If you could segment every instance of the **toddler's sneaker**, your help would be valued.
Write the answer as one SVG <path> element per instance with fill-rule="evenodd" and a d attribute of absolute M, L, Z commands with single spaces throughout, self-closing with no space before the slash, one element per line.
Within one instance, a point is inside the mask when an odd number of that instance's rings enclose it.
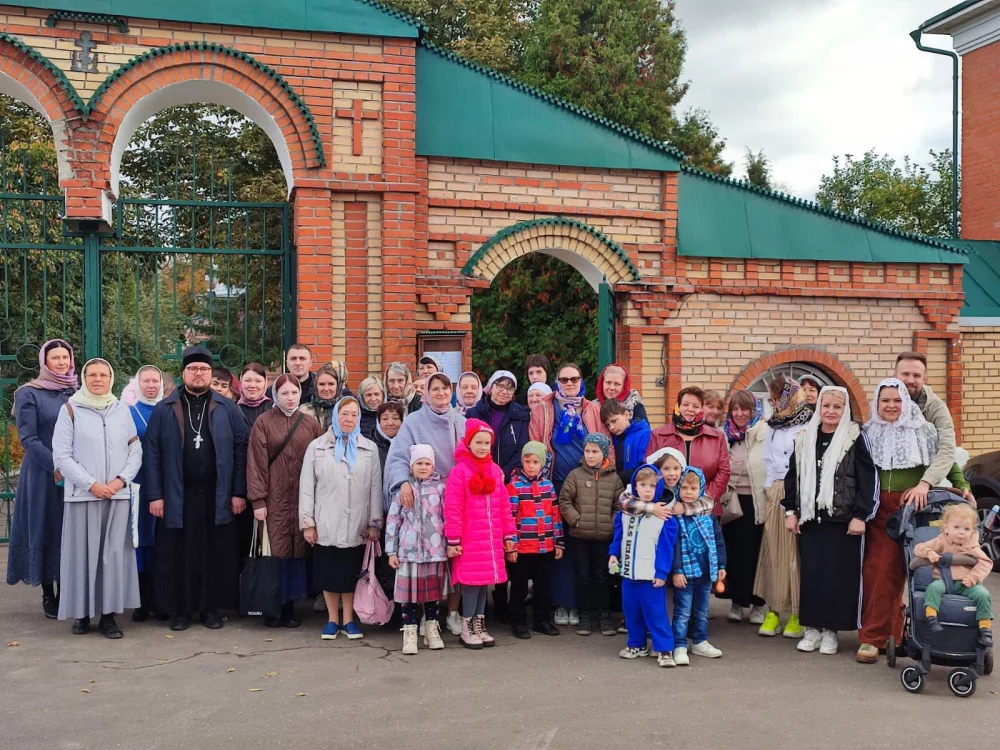
<path fill-rule="evenodd" d="M 333 622 L 328 622 L 324 627 L 321 634 L 321 640 L 333 640 L 337 637 L 339 630 L 338 624 Z"/>
<path fill-rule="evenodd" d="M 839 646 L 837 632 L 833 630 L 825 629 L 822 633 L 822 640 L 819 650 L 822 655 L 832 655 L 837 653 Z"/>
<path fill-rule="evenodd" d="M 457 611 L 452 611 L 447 613 L 446 624 L 449 631 L 454 635 L 462 635 L 462 618 Z"/>
<path fill-rule="evenodd" d="M 591 618 L 589 613 L 585 613 L 580 616 L 577 619 L 576 631 L 578 635 L 585 636 L 591 635 L 592 631 L 592 627 Z"/>
<path fill-rule="evenodd" d="M 403 637 L 402 654 L 407 655 L 416 655 L 418 652 L 418 634 L 416 625 L 404 625 L 403 630 Z"/>
<path fill-rule="evenodd" d="M 661 652 L 657 658 L 658 666 L 668 668 L 676 666 L 676 663 L 671 652 Z"/>
<path fill-rule="evenodd" d="M 569 617 L 566 608 L 558 607 L 555 610 L 553 619 L 555 624 L 564 626 L 569 624 Z"/>
<path fill-rule="evenodd" d="M 930 615 L 926 617 L 926 623 L 928 631 L 932 633 L 937 633 L 942 631 L 943 627 L 940 623 L 936 615 Z"/>
<path fill-rule="evenodd" d="M 766 605 L 756 605 L 751 607 L 751 608 L 748 620 L 751 625 L 760 625 L 764 622 L 768 609 Z"/>
<path fill-rule="evenodd" d="M 743 613 L 743 606 L 733 603 L 727 615 L 727 620 L 731 622 L 738 623 L 742 621 Z"/>
<path fill-rule="evenodd" d="M 797 650 L 804 652 L 813 652 L 819 647 L 823 636 L 821 632 L 814 628 L 807 628 L 803 636 L 797 645 Z"/>
<path fill-rule="evenodd" d="M 768 612 L 765 617 L 757 633 L 762 636 L 773 637 L 781 632 L 780 619 L 778 614 L 774 612 Z"/>
<path fill-rule="evenodd" d="M 599 627 L 603 636 L 613 636 L 617 634 L 617 629 L 612 623 L 610 616 L 610 614 L 605 612 L 599 615 Z"/>
<path fill-rule="evenodd" d="M 349 640 L 363 639 L 364 635 L 356 623 L 351 621 L 341 628 Z"/>
<path fill-rule="evenodd" d="M 643 647 L 629 647 L 627 646 L 619 652 L 619 657 L 626 659 L 635 659 L 648 656 L 649 652 L 647 648 Z"/>
<path fill-rule="evenodd" d="M 783 636 L 789 638 L 801 638 L 807 630 L 800 623 L 798 615 L 791 615 L 786 624 L 783 631 Z"/>
<path fill-rule="evenodd" d="M 444 649 L 445 645 L 440 634 L 440 623 L 436 620 L 430 620 L 426 625 L 424 635 L 424 644 L 431 650 L 437 650 Z"/>
<path fill-rule="evenodd" d="M 687 647 L 682 646 L 680 647 L 675 647 L 673 654 L 673 659 L 676 666 L 688 666 L 690 663 Z"/>
<path fill-rule="evenodd" d="M 979 633 L 979 642 L 982 648 L 989 649 L 993 647 L 994 642 L 992 630 L 991 628 L 980 628 Z"/>
<path fill-rule="evenodd" d="M 695 643 L 690 652 L 695 655 L 707 658 L 718 658 L 722 656 L 723 652 L 713 646 L 707 641 L 704 641 L 699 643 Z"/>
<path fill-rule="evenodd" d="M 569 608 L 567 616 L 569 625 L 575 625 L 579 624 L 578 610 L 574 608 Z"/>

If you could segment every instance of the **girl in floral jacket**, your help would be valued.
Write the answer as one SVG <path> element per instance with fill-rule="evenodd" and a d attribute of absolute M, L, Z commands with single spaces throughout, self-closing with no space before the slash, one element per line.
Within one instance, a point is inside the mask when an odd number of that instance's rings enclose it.
<path fill-rule="evenodd" d="M 390 506 L 386 527 L 386 552 L 390 566 L 396 570 L 394 600 L 402 605 L 403 635 L 403 654 L 416 654 L 418 649 L 418 623 L 422 607 L 425 618 L 424 643 L 431 650 L 444 649 L 438 618 L 438 602 L 451 592 L 448 569 L 443 506 L 445 484 L 434 470 L 434 450 L 429 444 L 416 444 L 410 447 L 411 474 L 409 482 L 415 494 L 412 507 L 404 508 L 397 493 Z"/>

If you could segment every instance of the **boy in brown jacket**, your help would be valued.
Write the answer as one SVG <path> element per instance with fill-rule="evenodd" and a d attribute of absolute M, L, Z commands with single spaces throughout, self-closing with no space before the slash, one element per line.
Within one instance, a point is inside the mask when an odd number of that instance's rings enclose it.
<path fill-rule="evenodd" d="M 942 531 L 937 537 L 914 548 L 915 555 L 925 558 L 935 565 L 944 554 L 961 554 L 976 558 L 976 566 L 952 565 L 951 571 L 954 582 L 954 593 L 968 597 L 976 604 L 980 630 L 980 642 L 984 649 L 993 645 L 991 626 L 993 617 L 991 595 L 981 583 L 992 570 L 992 562 L 980 546 L 976 529 L 978 520 L 976 512 L 971 506 L 961 503 L 947 507 L 942 518 Z M 939 632 L 942 628 L 937 616 L 946 585 L 940 578 L 939 570 L 935 567 L 933 571 L 934 580 L 927 588 L 925 594 L 925 613 L 928 629 L 932 632 Z"/>
<path fill-rule="evenodd" d="M 614 529 L 613 521 L 624 486 L 610 458 L 610 440 L 605 434 L 594 432 L 585 437 L 581 465 L 569 473 L 560 492 L 559 505 L 565 529 L 571 538 L 572 556 L 576 571 L 580 608 L 577 630 L 578 635 L 590 635 L 592 631 L 592 614 L 597 614 L 602 635 L 616 636 L 617 630 L 612 623 L 609 612 L 608 548 Z"/>

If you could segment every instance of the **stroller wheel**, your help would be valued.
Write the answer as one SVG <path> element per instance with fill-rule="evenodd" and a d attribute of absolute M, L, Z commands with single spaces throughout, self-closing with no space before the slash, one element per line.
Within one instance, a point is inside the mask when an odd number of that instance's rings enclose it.
<path fill-rule="evenodd" d="M 984 675 L 991 675 L 993 671 L 994 662 L 993 653 L 993 649 L 991 648 L 986 652 L 984 660 Z"/>
<path fill-rule="evenodd" d="M 896 643 L 894 637 L 890 636 L 887 641 L 886 650 L 886 662 L 888 667 L 893 668 L 896 664 Z"/>
<path fill-rule="evenodd" d="M 951 671 L 948 678 L 948 684 L 950 689 L 955 696 L 966 698 L 971 696 L 975 693 L 976 685 L 975 679 L 967 668 L 958 668 Z"/>
<path fill-rule="evenodd" d="M 920 674 L 916 668 L 912 666 L 907 666 L 900 674 L 901 683 L 906 691 L 913 694 L 921 692 L 924 686 L 924 675 Z"/>

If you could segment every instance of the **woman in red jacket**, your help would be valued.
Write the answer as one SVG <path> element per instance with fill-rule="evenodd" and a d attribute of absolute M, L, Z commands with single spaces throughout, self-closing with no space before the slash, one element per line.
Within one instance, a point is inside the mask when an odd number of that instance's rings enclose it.
<path fill-rule="evenodd" d="M 647 456 L 664 447 L 676 448 L 685 455 L 688 465 L 701 469 L 705 476 L 707 494 L 715 503 L 713 515 L 721 515 L 721 506 L 719 502 L 726 490 L 730 474 L 729 452 L 726 438 L 720 430 L 705 424 L 703 412 L 704 392 L 699 387 L 685 387 L 678 394 L 672 418 L 668 424 L 652 432 L 647 451 Z"/>

